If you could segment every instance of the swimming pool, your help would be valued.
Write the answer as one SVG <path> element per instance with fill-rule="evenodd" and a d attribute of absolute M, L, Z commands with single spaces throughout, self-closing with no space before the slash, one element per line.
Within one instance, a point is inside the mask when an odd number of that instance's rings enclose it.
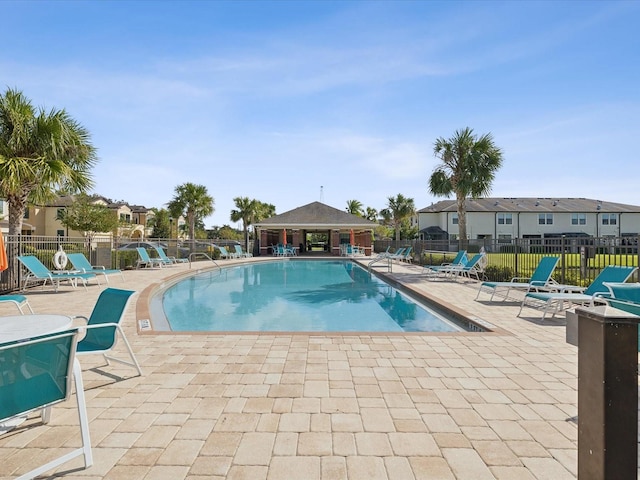
<path fill-rule="evenodd" d="M 292 259 L 242 264 L 197 274 L 172 285 L 151 301 L 154 330 L 189 331 L 330 332 L 447 332 L 466 331 L 459 324 L 436 311 L 428 308 L 368 272 L 354 262 L 341 260 L 297 260 Z"/>

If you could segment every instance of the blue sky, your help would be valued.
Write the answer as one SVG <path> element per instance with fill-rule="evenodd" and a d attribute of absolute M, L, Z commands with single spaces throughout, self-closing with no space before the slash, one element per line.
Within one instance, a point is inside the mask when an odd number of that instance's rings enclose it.
<path fill-rule="evenodd" d="M 0 88 L 18 88 L 38 106 L 64 108 L 91 132 L 100 160 L 94 172 L 96 194 L 149 207 L 162 207 L 172 199 L 176 185 L 189 182 L 205 185 L 215 200 L 216 213 L 205 220 L 206 227 L 228 224 L 234 196 L 246 196 L 274 204 L 278 213 L 318 200 L 342 210 L 351 198 L 379 210 L 386 206 L 388 197 L 403 193 L 421 209 L 440 199 L 428 193 L 428 179 L 438 161 L 433 157 L 433 141 L 468 126 L 478 134 L 491 133 L 505 157 L 492 188 L 492 197 L 584 197 L 640 206 L 637 138 L 640 134 L 640 2 L 563 2 L 309 1 L 86 2 L 0 1 Z"/>

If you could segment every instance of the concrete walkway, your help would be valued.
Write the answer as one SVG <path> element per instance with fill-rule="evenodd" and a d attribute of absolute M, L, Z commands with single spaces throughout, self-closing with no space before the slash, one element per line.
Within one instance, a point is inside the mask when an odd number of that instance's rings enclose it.
<path fill-rule="evenodd" d="M 415 266 L 394 267 L 394 277 L 497 326 L 500 333 L 353 335 L 327 334 L 138 334 L 136 326 L 146 311 L 146 295 L 138 295 L 136 309 L 130 307 L 125 317 L 125 330 L 145 373 L 138 378 L 134 369 L 115 364 L 106 368 L 100 356 L 82 358 L 95 465 L 85 471 L 79 458 L 58 469 L 65 477 L 87 479 L 196 479 L 299 480 L 366 479 L 557 480 L 577 478 L 577 425 L 569 419 L 577 414 L 577 349 L 565 342 L 564 318 L 540 324 L 538 311 L 527 311 L 524 318 L 516 318 L 519 306 L 516 302 L 476 302 L 477 283 L 427 282 Z M 79 445 L 75 399 L 53 408 L 53 421 L 44 427 L 34 415 L 15 431 L 0 437 L 0 478 L 11 478 Z M 101 289 L 94 285 L 87 291 L 65 287 L 59 292 L 35 289 L 27 295 L 36 313 L 89 314 Z M 188 264 L 164 269 L 125 271 L 125 279 L 110 277 L 111 286 L 140 291 L 173 275 L 190 271 Z M 11 306 L 1 305 L 0 315 L 15 314 Z"/>

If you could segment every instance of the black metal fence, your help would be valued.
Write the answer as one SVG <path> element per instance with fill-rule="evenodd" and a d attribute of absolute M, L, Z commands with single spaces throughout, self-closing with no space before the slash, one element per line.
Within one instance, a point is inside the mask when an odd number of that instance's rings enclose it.
<path fill-rule="evenodd" d="M 630 266 L 638 266 L 640 261 L 638 246 L 640 238 L 636 237 L 569 237 L 563 236 L 556 238 L 531 238 L 503 240 L 499 239 L 477 239 L 468 241 L 466 249 L 469 254 L 477 253 L 483 251 L 487 253 L 488 263 L 485 274 L 488 279 L 494 281 L 507 281 L 514 277 L 529 277 L 537 265 L 541 257 L 551 255 L 560 257 L 560 261 L 554 273 L 554 277 L 558 282 L 579 285 L 588 285 L 603 268 L 609 265 Z M 393 250 L 403 247 L 412 247 L 413 263 L 425 265 L 435 265 L 451 261 L 460 249 L 460 242 L 448 240 L 405 240 L 401 241 L 382 240 L 374 242 L 374 251 L 379 252 L 384 251 L 389 247 Z M 632 281 L 638 281 L 639 274 L 637 270 L 632 277 Z"/>
<path fill-rule="evenodd" d="M 138 255 L 135 247 L 140 246 L 147 249 L 152 257 L 157 256 L 152 246 L 158 246 L 164 249 L 168 256 L 173 256 L 179 258 L 188 258 L 192 252 L 206 253 L 210 258 L 218 257 L 220 252 L 215 249 L 213 241 L 205 241 L 185 242 L 174 239 L 147 239 L 143 241 L 124 239 L 119 241 L 108 238 L 96 238 L 89 242 L 82 237 L 34 236 L 6 236 L 5 241 L 9 265 L 8 269 L 0 273 L 0 294 L 18 290 L 21 284 L 23 272 L 20 263 L 16 257 L 20 255 L 34 255 L 50 270 L 59 269 L 53 260 L 60 247 L 66 253 L 83 253 L 92 265 L 100 265 L 110 268 L 128 269 L 136 267 Z M 205 256 L 194 256 L 192 260 L 197 261 L 207 260 Z M 221 244 L 237 243 L 222 240 Z M 66 269 L 72 268 L 71 264 L 67 264 Z"/>
<path fill-rule="evenodd" d="M 488 239 L 469 240 L 466 250 L 471 254 L 483 251 L 487 252 L 488 265 L 484 273 L 489 280 L 506 281 L 514 277 L 529 277 L 542 257 L 550 255 L 561 257 L 553 277 L 559 282 L 587 286 L 606 265 L 639 266 L 640 258 L 638 237 L 561 237 L 556 238 L 532 238 L 504 240 Z M 96 238 L 90 244 L 83 238 L 31 236 L 6 236 L 5 240 L 10 268 L 0 273 L 0 294 L 17 290 L 20 285 L 22 272 L 16 257 L 20 255 L 36 255 L 49 269 L 56 269 L 53 260 L 55 254 L 61 246 L 66 253 L 82 252 L 93 265 L 103 265 L 108 268 L 135 268 L 138 256 L 133 244 L 139 243 L 128 239 L 117 242 L 107 238 Z M 379 240 L 374 243 L 374 252 L 384 251 L 389 247 L 393 250 L 402 247 L 412 247 L 413 263 L 434 265 L 451 261 L 460 248 L 459 241 L 414 240 L 404 241 Z M 140 244 L 161 244 L 168 255 L 183 258 L 188 257 L 194 251 L 207 253 L 211 258 L 217 255 L 212 241 L 183 242 L 173 239 L 148 239 Z M 632 277 L 632 281 L 638 281 L 639 275 L 637 270 Z M 151 255 L 156 253 L 150 248 Z"/>

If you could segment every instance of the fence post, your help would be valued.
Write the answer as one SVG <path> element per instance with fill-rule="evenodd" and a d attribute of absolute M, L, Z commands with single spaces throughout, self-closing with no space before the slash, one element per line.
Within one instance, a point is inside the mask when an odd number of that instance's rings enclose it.
<path fill-rule="evenodd" d="M 567 266 L 566 265 L 565 244 L 565 237 L 563 234 L 561 237 L 561 261 L 562 265 L 561 274 L 561 282 L 562 284 L 566 283 L 565 276 Z"/>
<path fill-rule="evenodd" d="M 578 319 L 578 478 L 582 480 L 637 479 L 638 403 L 638 382 L 637 375 L 638 353 L 638 326 L 639 318 L 608 306 L 600 306 L 588 309 L 580 307 L 576 308 Z"/>

